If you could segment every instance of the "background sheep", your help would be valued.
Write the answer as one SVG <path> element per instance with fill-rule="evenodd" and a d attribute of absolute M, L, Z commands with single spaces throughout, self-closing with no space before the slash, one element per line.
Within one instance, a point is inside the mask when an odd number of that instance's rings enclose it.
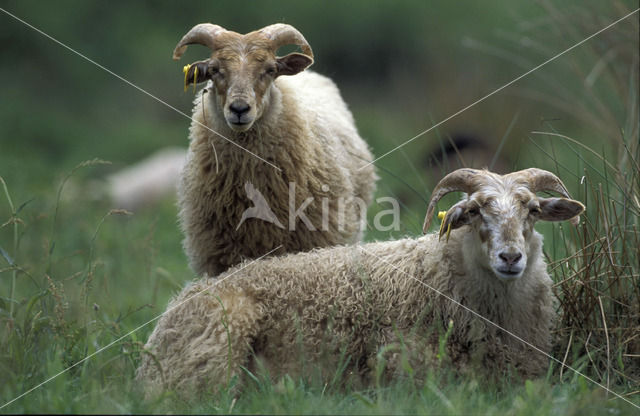
<path fill-rule="evenodd" d="M 107 176 L 106 193 L 116 207 L 134 211 L 142 207 L 152 205 L 164 198 L 175 195 L 178 176 L 184 165 L 186 154 L 186 149 L 175 147 L 168 147 L 157 151 L 146 158 L 138 162 Z M 104 188 L 98 185 L 97 189 Z"/>
<path fill-rule="evenodd" d="M 401 361 L 406 358 L 418 378 L 429 365 L 437 364 L 438 338 L 450 324 L 446 354 L 460 371 L 481 367 L 486 375 L 497 376 L 512 368 L 525 378 L 543 373 L 548 363 L 546 356 L 515 338 L 512 333 L 547 353 L 551 347 L 550 331 L 555 315 L 550 280 L 542 254 L 542 237 L 532 228 L 537 220 L 558 221 L 576 218 L 585 209 L 581 203 L 571 200 L 563 184 L 555 175 L 535 168 L 504 175 L 463 168 L 446 176 L 433 191 L 425 225 L 427 230 L 438 199 L 452 191 L 465 191 L 468 195 L 446 212 L 440 234 L 429 234 L 420 238 L 321 249 L 243 264 L 220 276 L 220 280 L 202 279 L 186 287 L 171 303 L 146 344 L 162 368 L 149 358 L 144 358 L 137 377 L 151 389 L 158 388 L 164 379 L 166 387 L 186 392 L 214 387 L 235 375 L 242 376 L 241 366 L 253 372 L 263 368 L 272 375 L 305 374 L 305 369 L 318 368 L 331 374 L 343 363 L 357 375 L 368 376 L 383 345 L 389 352 L 385 369 L 387 376 L 402 370 Z M 534 193 L 545 190 L 560 192 L 565 198 L 539 198 Z M 460 304 L 507 330 L 511 335 L 472 314 Z M 438 241 L 450 226 L 453 231 L 446 241 Z"/>
<path fill-rule="evenodd" d="M 246 258 L 255 258 L 281 245 L 278 253 L 296 251 L 357 241 L 362 235 L 361 223 L 373 193 L 376 177 L 372 166 L 359 169 L 373 159 L 366 144 L 358 134 L 352 116 L 335 85 L 330 79 L 312 72 L 299 73 L 312 64 L 312 50 L 302 34 L 289 25 L 277 24 L 243 35 L 209 24 L 199 24 L 190 30 L 176 46 L 173 59 L 179 59 L 190 43 L 206 44 L 213 51 L 210 59 L 192 64 L 185 69 L 185 84 L 208 81 L 207 88 L 196 97 L 190 134 L 190 147 L 179 187 L 180 222 L 185 235 L 184 247 L 195 273 L 215 275 Z M 244 191 L 247 182 L 264 197 L 278 222 L 248 219 L 241 224 L 243 212 L 253 206 Z M 305 54 L 292 53 L 283 57 L 275 57 L 276 49 L 287 44 L 299 45 Z M 294 215 L 299 208 L 304 215 Z"/>

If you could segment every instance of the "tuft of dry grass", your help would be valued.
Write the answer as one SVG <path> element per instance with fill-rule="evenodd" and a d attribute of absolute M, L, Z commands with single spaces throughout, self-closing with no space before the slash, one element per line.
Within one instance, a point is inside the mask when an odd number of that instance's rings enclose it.
<path fill-rule="evenodd" d="M 520 88 L 519 94 L 547 104 L 558 113 L 557 120 L 565 118 L 582 124 L 581 137 L 571 137 L 562 134 L 550 123 L 546 123 L 546 132 L 534 131 L 530 140 L 542 151 L 560 176 L 570 178 L 578 185 L 570 189 L 573 195 L 588 207 L 578 229 L 553 228 L 550 258 L 559 259 L 549 264 L 555 283 L 554 290 L 559 300 L 559 322 L 556 332 L 555 357 L 611 389 L 630 396 L 640 393 L 640 156 L 638 88 L 639 81 L 638 16 L 634 15 L 605 31 L 562 59 L 550 74 L 539 74 L 545 81 L 538 90 Z M 566 41 L 567 45 L 577 42 L 611 22 L 613 16 L 623 16 L 633 11 L 627 3 L 619 0 L 591 7 L 548 0 L 541 0 L 539 4 L 547 11 L 545 18 L 537 22 L 522 22 L 523 35 L 530 31 L 541 34 L 540 41 L 544 39 L 543 31 Z M 557 368 L 561 380 L 568 380 L 567 368 Z M 539 143 L 548 138 L 550 146 Z"/>
<path fill-rule="evenodd" d="M 588 213 L 581 223 L 579 235 L 575 233 L 573 241 L 565 241 L 566 246 L 575 246 L 574 254 L 551 265 L 551 270 L 556 277 L 555 291 L 560 301 L 560 324 L 557 330 L 558 345 L 567 364 L 575 366 L 585 365 L 588 373 L 605 386 L 624 385 L 634 393 L 640 393 L 640 182 L 638 139 L 636 134 L 633 153 L 629 155 L 630 165 L 637 166 L 633 170 L 608 178 L 610 182 L 604 182 L 594 174 L 587 171 L 582 179 L 584 200 L 588 208 Z M 578 364 L 579 358 L 585 356 L 589 358 L 586 363 Z"/>
<path fill-rule="evenodd" d="M 570 187 L 571 194 L 584 203 L 587 209 L 578 228 L 557 226 L 544 233 L 551 244 L 545 245 L 550 262 L 550 269 L 555 281 L 554 290 L 559 302 L 554 357 L 610 389 L 628 397 L 640 395 L 640 187 L 639 86 L 638 18 L 636 14 L 612 27 L 556 62 L 553 71 L 535 73 L 535 89 L 526 84 L 516 88 L 516 94 L 548 105 L 553 118 L 543 122 L 545 131 L 532 131 L 530 140 L 544 157 L 544 161 L 533 165 L 551 164 L 558 175 L 577 185 Z M 595 5 L 571 4 L 548 0 L 539 0 L 546 14 L 539 20 L 521 22 L 519 41 L 532 55 L 548 53 L 547 45 L 556 45 L 552 39 L 562 39 L 566 48 L 598 31 L 612 21 L 633 11 L 626 2 L 619 0 Z M 576 377 L 562 365 L 552 371 L 563 382 Z M 536 45 L 525 42 L 530 34 L 538 41 Z M 501 51 L 502 56 L 517 56 L 508 51 Z M 572 138 L 559 132 L 571 131 Z"/>

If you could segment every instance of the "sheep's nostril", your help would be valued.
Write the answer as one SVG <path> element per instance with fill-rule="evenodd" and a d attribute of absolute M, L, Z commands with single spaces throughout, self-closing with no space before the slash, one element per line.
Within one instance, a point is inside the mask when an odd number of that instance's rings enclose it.
<path fill-rule="evenodd" d="M 502 260 L 510 266 L 514 265 L 515 264 L 522 258 L 522 254 L 518 252 L 511 253 L 505 252 L 503 252 L 499 254 L 500 259 Z"/>
<path fill-rule="evenodd" d="M 244 101 L 238 100 L 236 100 L 231 103 L 229 107 L 230 111 L 234 113 L 235 115 L 239 117 L 243 115 L 249 111 L 251 107 Z"/>

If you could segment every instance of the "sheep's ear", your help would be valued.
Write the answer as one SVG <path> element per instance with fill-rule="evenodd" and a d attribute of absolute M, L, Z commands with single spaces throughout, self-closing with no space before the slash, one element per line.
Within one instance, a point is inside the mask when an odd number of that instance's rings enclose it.
<path fill-rule="evenodd" d="M 298 53 L 292 53 L 282 57 L 277 57 L 277 66 L 278 70 L 277 75 L 294 75 L 302 71 L 308 67 L 313 63 L 313 59 L 306 55 Z"/>
<path fill-rule="evenodd" d="M 198 61 L 186 66 L 183 68 L 184 76 L 184 84 L 185 88 L 190 85 L 200 83 L 210 79 L 209 65 L 209 61 Z"/>
<path fill-rule="evenodd" d="M 479 207 L 475 201 L 460 201 L 448 210 L 446 214 L 440 229 L 440 237 L 449 231 L 462 227 L 464 225 L 470 224 L 473 219 L 476 218 L 479 213 Z"/>
<path fill-rule="evenodd" d="M 579 216 L 585 209 L 584 205 L 578 201 L 564 198 L 539 198 L 540 208 L 539 219 L 547 221 L 562 221 L 571 219 L 571 222 L 576 226 L 579 222 Z"/>

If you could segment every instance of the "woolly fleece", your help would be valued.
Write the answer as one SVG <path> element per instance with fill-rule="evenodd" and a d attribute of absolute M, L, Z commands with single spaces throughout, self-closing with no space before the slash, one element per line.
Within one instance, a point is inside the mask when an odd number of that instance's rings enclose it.
<path fill-rule="evenodd" d="M 246 133 L 236 133 L 228 127 L 217 104 L 210 81 L 206 92 L 197 95 L 193 112 L 194 121 L 190 129 L 190 147 L 178 189 L 180 225 L 185 235 L 183 245 L 193 270 L 200 275 L 214 276 L 245 259 L 256 258 L 281 245 L 274 255 L 356 242 L 362 237 L 362 214 L 372 200 L 376 177 L 373 165 L 359 169 L 373 159 L 368 147 L 358 133 L 352 115 L 341 97 L 338 89 L 330 79 L 310 71 L 305 71 L 294 76 L 278 76 L 265 98 L 269 101 L 261 118 Z M 249 218 L 239 226 L 244 211 L 253 205 L 244 192 L 247 181 L 261 193 L 284 228 L 260 219 Z M 297 217 L 295 224 L 289 224 L 289 182 L 295 183 L 294 213 L 308 197 L 314 200 L 304 209 L 304 213 L 316 231 L 312 231 Z M 204 124 L 281 169 L 280 171 L 208 130 L 198 123 Z M 323 227 L 323 199 L 328 206 Z M 213 146 L 217 152 L 219 169 L 217 173 Z"/>
<path fill-rule="evenodd" d="M 144 356 L 137 375 L 148 393 L 171 388 L 184 395 L 214 391 L 234 376 L 238 376 L 241 385 L 249 380 L 241 366 L 253 373 L 266 370 L 273 377 L 289 374 L 295 376 L 319 371 L 323 377 L 332 377 L 341 365 L 345 366 L 344 375 L 353 374 L 367 384 L 375 374 L 373 370 L 384 361 L 384 378 L 407 374 L 407 367 L 419 381 L 429 367 L 450 366 L 462 374 L 471 373 L 496 379 L 511 370 L 523 377 L 539 376 L 548 366 L 548 358 L 511 335 L 479 318 L 432 290 L 436 289 L 544 351 L 549 353 L 555 314 L 551 282 L 542 255 L 542 237 L 535 231 L 530 241 L 527 266 L 521 278 L 512 282 L 501 281 L 490 272 L 468 261 L 478 255 L 476 238 L 467 225 L 453 231 L 448 242 L 440 241 L 434 233 L 414 239 L 321 249 L 241 264 L 221 275 L 218 280 L 203 278 L 190 284 L 170 302 L 168 311 L 159 321 L 145 346 L 157 360 Z M 438 358 L 438 344 L 450 323 L 452 327 L 446 343 L 446 360 Z"/>

